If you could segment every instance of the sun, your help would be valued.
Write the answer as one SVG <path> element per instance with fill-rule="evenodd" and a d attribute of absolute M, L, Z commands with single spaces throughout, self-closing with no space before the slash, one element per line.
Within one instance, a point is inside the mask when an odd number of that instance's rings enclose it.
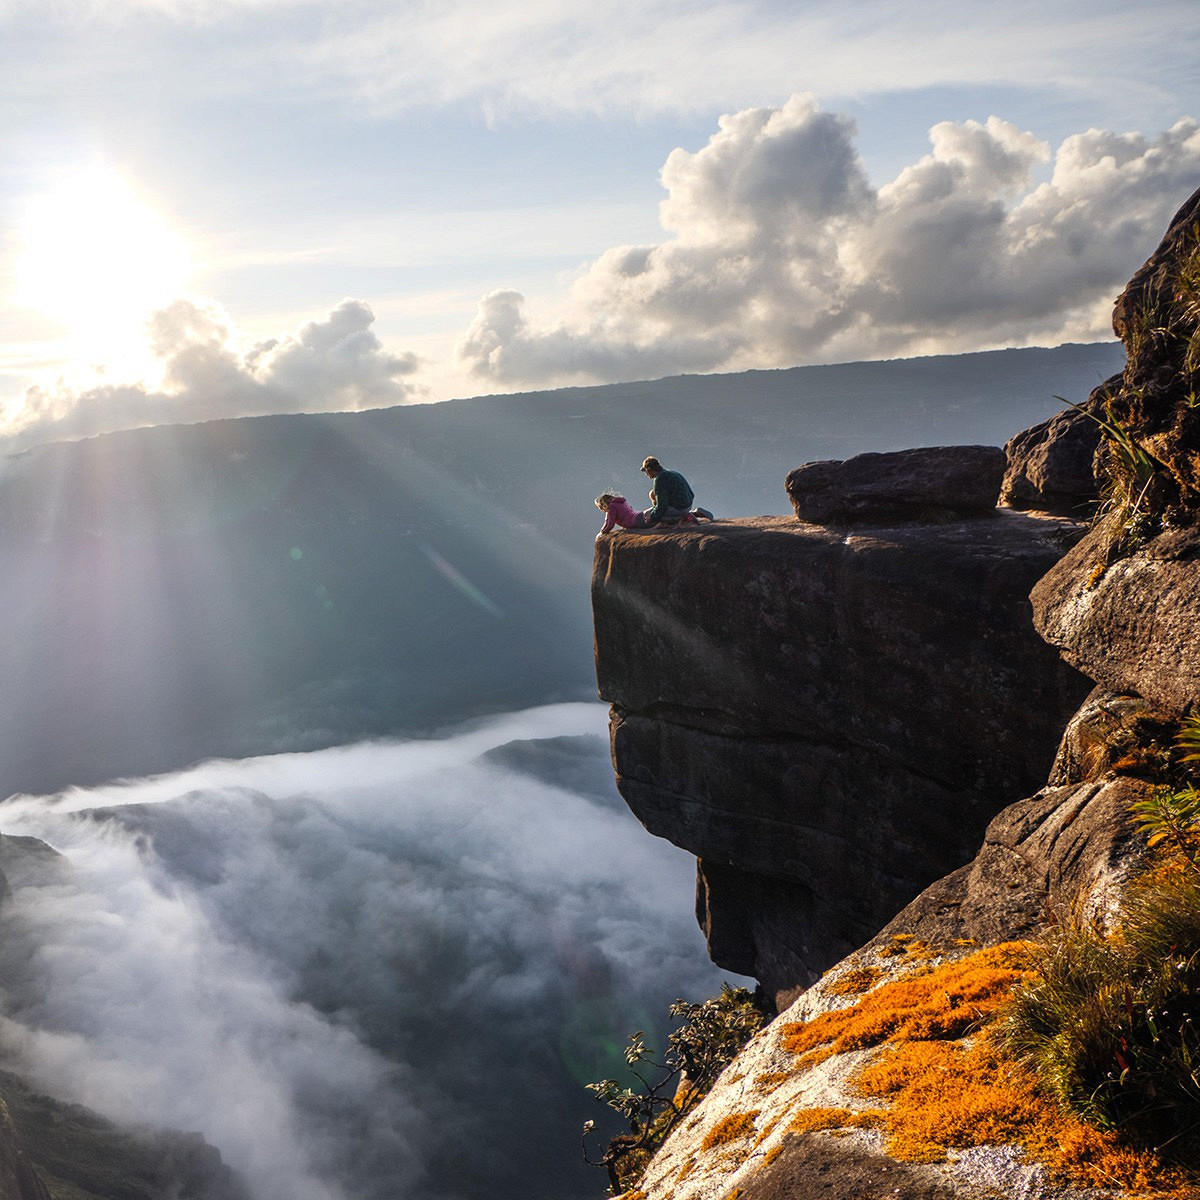
<path fill-rule="evenodd" d="M 108 365 L 128 356 L 136 345 L 145 357 L 145 324 L 152 311 L 181 294 L 192 268 L 186 240 L 126 179 L 105 164 L 93 164 L 60 173 L 28 199 L 18 230 L 14 302 L 56 323 L 73 356 Z"/>

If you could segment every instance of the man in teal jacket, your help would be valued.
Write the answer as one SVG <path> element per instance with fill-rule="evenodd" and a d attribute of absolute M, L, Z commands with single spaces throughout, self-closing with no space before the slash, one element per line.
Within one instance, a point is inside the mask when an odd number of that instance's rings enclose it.
<path fill-rule="evenodd" d="M 656 457 L 650 456 L 643 461 L 641 469 L 652 481 L 650 496 L 652 507 L 645 512 L 646 525 L 652 525 L 667 522 L 676 522 L 689 514 L 694 498 L 694 493 L 687 481 L 679 472 L 664 469 Z M 695 515 L 711 520 L 713 516 L 707 509 L 696 508 Z"/>

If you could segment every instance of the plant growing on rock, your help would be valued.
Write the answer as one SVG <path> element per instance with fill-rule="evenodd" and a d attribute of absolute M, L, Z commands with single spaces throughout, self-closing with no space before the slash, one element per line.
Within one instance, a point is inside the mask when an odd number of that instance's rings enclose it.
<path fill-rule="evenodd" d="M 1176 864 L 1200 877 L 1200 791 L 1194 782 L 1200 773 L 1200 716 L 1193 715 L 1181 719 L 1173 743 L 1173 785 L 1160 786 L 1152 795 L 1130 806 L 1130 810 L 1140 828 L 1147 835 L 1149 847 L 1162 848 L 1175 857 Z"/>
<path fill-rule="evenodd" d="M 1143 826 L 1152 830 L 1160 861 L 1129 888 L 1113 933 L 1074 917 L 1048 936 L 1036 961 L 1037 978 L 1018 990 L 1004 1025 L 1008 1048 L 1033 1067 L 1044 1084 L 1065 1105 L 1098 1126 L 1119 1131 L 1124 1138 L 1195 1170 L 1200 1166 L 1200 879 L 1193 839 L 1200 810 L 1200 797 L 1190 785 L 1185 795 L 1164 788 L 1151 800 L 1132 806 Z"/>
<path fill-rule="evenodd" d="M 644 1032 L 631 1033 L 624 1058 L 638 1087 L 625 1086 L 610 1078 L 586 1086 L 627 1121 L 630 1132 L 613 1138 L 598 1161 L 588 1155 L 588 1138 L 595 1126 L 591 1120 L 584 1125 L 584 1158 L 592 1165 L 606 1167 L 613 1195 L 635 1187 L 652 1156 L 671 1132 L 709 1090 L 722 1071 L 763 1024 L 765 1018 L 748 991 L 724 984 L 719 995 L 697 1004 L 678 999 L 670 1008 L 670 1015 L 682 1021 L 668 1036 L 667 1048 L 660 1062 L 646 1044 Z"/>
<path fill-rule="evenodd" d="M 1110 534 L 1107 558 L 1111 559 L 1136 547 L 1157 531 L 1157 512 L 1159 508 L 1156 484 L 1166 479 L 1169 473 L 1166 467 L 1112 412 L 1110 402 L 1104 417 L 1079 404 L 1058 396 L 1054 397 L 1081 412 L 1100 427 L 1107 447 L 1107 468 L 1101 490 L 1101 503 L 1094 522 L 1109 528 Z"/>
<path fill-rule="evenodd" d="M 1191 250 L 1182 258 L 1177 272 L 1175 298 L 1186 338 L 1186 343 L 1183 360 L 1183 371 L 1191 376 L 1200 371 L 1200 226 L 1193 226 L 1192 233 L 1194 244 Z"/>

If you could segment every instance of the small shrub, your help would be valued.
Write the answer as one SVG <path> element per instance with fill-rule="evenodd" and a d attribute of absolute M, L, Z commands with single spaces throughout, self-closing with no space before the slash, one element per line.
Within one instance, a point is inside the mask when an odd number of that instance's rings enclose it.
<path fill-rule="evenodd" d="M 1200 791 L 1194 785 L 1188 784 L 1179 788 L 1161 787 L 1145 799 L 1131 805 L 1130 810 L 1140 828 L 1147 834 L 1149 847 L 1162 847 L 1173 851 L 1184 865 L 1194 872 L 1200 873 Z"/>
<path fill-rule="evenodd" d="M 1158 532 L 1158 498 L 1155 494 L 1155 484 L 1170 477 L 1170 470 L 1129 429 L 1113 411 L 1110 397 L 1103 417 L 1081 405 L 1056 395 L 1059 401 L 1070 405 L 1099 426 L 1107 451 L 1104 478 L 1101 485 L 1101 503 L 1094 522 L 1108 531 L 1105 561 L 1096 567 L 1105 567 L 1114 559 L 1128 553 Z M 1093 587 L 1104 571 L 1093 569 L 1086 586 Z"/>
<path fill-rule="evenodd" d="M 720 995 L 697 1004 L 677 999 L 669 1013 L 682 1021 L 668 1036 L 668 1047 L 660 1063 L 646 1044 L 644 1032 L 632 1033 L 624 1056 L 638 1089 L 609 1078 L 587 1086 L 599 1099 L 625 1117 L 630 1131 L 611 1140 L 599 1161 L 589 1157 L 587 1143 L 595 1122 L 586 1122 L 583 1133 L 585 1161 L 607 1169 L 613 1195 L 637 1186 L 654 1152 L 711 1088 L 719 1075 L 766 1020 L 747 990 L 723 985 Z"/>
<path fill-rule="evenodd" d="M 1175 745 L 1181 764 L 1200 763 L 1200 715 L 1190 715 L 1180 721 L 1178 731 L 1175 738 Z"/>

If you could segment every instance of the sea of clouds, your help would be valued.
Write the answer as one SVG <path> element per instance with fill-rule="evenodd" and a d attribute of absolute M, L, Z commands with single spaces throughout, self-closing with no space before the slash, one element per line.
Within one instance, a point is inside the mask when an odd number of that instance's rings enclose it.
<path fill-rule="evenodd" d="M 661 1026 L 671 998 L 714 994 L 723 978 L 708 961 L 691 909 L 694 865 L 689 855 L 644 833 L 613 791 L 602 705 L 573 703 L 508 714 L 421 741 L 368 743 L 311 753 L 202 764 L 175 774 L 46 797 L 13 797 L 0 812 L 4 833 L 42 838 L 62 854 L 46 868 L 12 870 L 13 895 L 2 912 L 0 1051 L 38 1086 L 118 1120 L 201 1131 L 243 1177 L 255 1200 L 392 1200 L 396 1197 L 591 1196 L 603 1188 L 604 1176 L 581 1165 L 579 1125 L 602 1112 L 581 1085 L 616 1070 L 622 1039 L 634 1029 Z"/>

